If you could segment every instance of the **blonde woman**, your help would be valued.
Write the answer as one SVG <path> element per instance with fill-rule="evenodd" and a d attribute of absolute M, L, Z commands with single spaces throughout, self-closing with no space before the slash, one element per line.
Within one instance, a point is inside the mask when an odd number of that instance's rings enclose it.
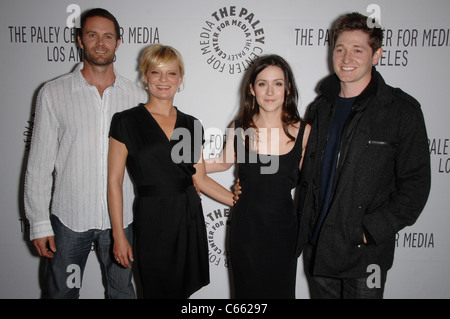
<path fill-rule="evenodd" d="M 153 45 L 145 49 L 141 57 L 140 71 L 149 94 L 149 102 L 114 115 L 111 125 L 110 138 L 108 191 L 114 241 L 113 251 L 117 261 L 125 267 L 130 267 L 133 260 L 132 248 L 124 236 L 122 221 L 122 198 L 121 189 L 124 172 L 126 167 L 135 183 L 137 193 L 134 226 L 136 238 L 136 258 L 143 290 L 144 298 L 185 298 L 209 283 L 208 245 L 201 201 L 192 183 L 193 175 L 200 190 L 211 197 L 228 205 L 233 206 L 233 194 L 207 177 L 202 156 L 203 132 L 202 126 L 196 118 L 184 113 L 173 105 L 174 97 L 183 81 L 184 67 L 182 58 L 178 51 L 171 47 L 160 45 Z"/>

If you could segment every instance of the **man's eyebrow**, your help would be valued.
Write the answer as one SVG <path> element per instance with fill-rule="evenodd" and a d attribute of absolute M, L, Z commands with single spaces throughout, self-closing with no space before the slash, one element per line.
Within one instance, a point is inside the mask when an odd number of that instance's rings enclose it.
<path fill-rule="evenodd" d="M 353 44 L 351 45 L 349 46 L 351 47 L 355 47 L 362 48 L 365 46 L 358 44 Z M 339 43 L 338 45 L 337 43 L 335 47 L 344 46 L 344 45 L 343 43 Z"/>
<path fill-rule="evenodd" d="M 92 30 L 87 30 L 84 32 L 89 33 L 97 33 L 97 34 L 100 32 Z M 106 32 L 102 34 L 109 35 L 114 35 L 114 33 L 112 32 Z"/>

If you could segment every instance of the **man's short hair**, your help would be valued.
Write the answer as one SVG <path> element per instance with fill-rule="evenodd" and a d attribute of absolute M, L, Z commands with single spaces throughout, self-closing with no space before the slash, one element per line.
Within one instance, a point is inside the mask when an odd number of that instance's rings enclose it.
<path fill-rule="evenodd" d="M 82 14 L 80 22 L 80 29 L 78 29 L 78 37 L 79 35 L 81 39 L 82 37 L 82 33 L 87 19 L 91 17 L 102 17 L 107 19 L 113 22 L 114 24 L 116 35 L 116 39 L 117 41 L 120 37 L 120 27 L 118 22 L 116 18 L 108 11 L 102 8 L 96 8 L 87 11 L 83 14 Z"/>
<path fill-rule="evenodd" d="M 333 49 L 336 44 L 336 40 L 341 33 L 345 31 L 351 31 L 360 30 L 364 32 L 369 35 L 369 44 L 373 51 L 372 53 L 375 53 L 375 51 L 382 47 L 383 35 L 383 30 L 379 27 L 369 27 L 367 22 L 369 18 L 357 12 L 353 12 L 342 16 L 334 23 L 332 30 L 332 43 Z"/>

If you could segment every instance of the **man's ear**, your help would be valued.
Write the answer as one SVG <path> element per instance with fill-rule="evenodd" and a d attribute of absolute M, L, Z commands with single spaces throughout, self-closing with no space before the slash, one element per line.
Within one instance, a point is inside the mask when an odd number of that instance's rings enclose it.
<path fill-rule="evenodd" d="M 376 65 L 380 59 L 382 55 L 383 51 L 383 50 L 384 49 L 380 48 L 376 50 L 373 55 L 372 60 L 372 65 Z"/>
<path fill-rule="evenodd" d="M 121 43 L 121 39 L 119 37 L 118 40 L 116 42 L 115 53 L 117 51 Z"/>
<path fill-rule="evenodd" d="M 78 43 L 81 49 L 84 49 L 83 43 L 81 37 L 78 35 L 77 37 Z"/>

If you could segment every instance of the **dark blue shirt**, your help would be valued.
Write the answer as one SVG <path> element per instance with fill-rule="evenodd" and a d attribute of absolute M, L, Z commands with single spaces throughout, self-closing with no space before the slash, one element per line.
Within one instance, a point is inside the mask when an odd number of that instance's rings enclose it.
<path fill-rule="evenodd" d="M 330 127 L 327 142 L 323 152 L 320 180 L 318 204 L 319 204 L 319 213 L 310 234 L 310 240 L 311 244 L 315 245 L 322 225 L 328 211 L 333 185 L 336 168 L 338 160 L 341 139 L 344 127 L 352 108 L 353 103 L 356 98 L 344 98 L 338 97 L 336 108 Z"/>

